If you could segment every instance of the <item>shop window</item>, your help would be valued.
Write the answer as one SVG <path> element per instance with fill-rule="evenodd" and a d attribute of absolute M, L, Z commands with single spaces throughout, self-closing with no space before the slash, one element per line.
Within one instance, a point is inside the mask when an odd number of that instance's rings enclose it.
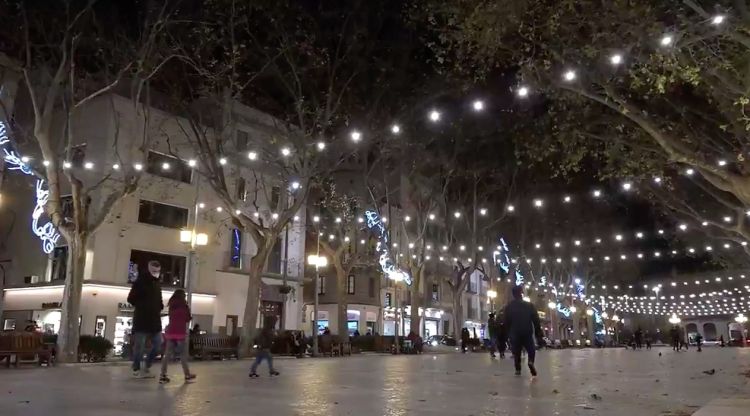
<path fill-rule="evenodd" d="M 178 207 L 146 200 L 140 200 L 139 206 L 138 221 L 142 223 L 164 227 L 168 228 L 179 229 L 187 227 L 189 213 L 188 209 Z"/>
<path fill-rule="evenodd" d="M 347 279 L 347 293 L 350 294 L 355 294 L 355 276 L 353 275 L 349 275 Z"/>
<path fill-rule="evenodd" d="M 370 298 L 375 297 L 375 278 L 371 278 L 373 277 L 369 278 L 368 287 L 368 294 Z"/>
<path fill-rule="evenodd" d="M 353 321 L 347 321 L 347 328 L 349 337 L 354 336 L 355 331 L 358 331 L 359 326 L 359 322 L 355 320 Z"/>
<path fill-rule="evenodd" d="M 167 254 L 137 250 L 131 250 L 130 259 L 130 264 L 128 274 L 128 281 L 132 283 L 135 279 L 140 278 L 140 273 L 146 273 L 149 261 L 155 260 L 159 262 L 161 266 L 160 281 L 161 285 L 167 287 L 184 287 L 184 281 L 186 266 L 186 258 L 182 256 L 176 256 Z"/>
<path fill-rule="evenodd" d="M 384 305 L 386 307 L 391 307 L 392 305 L 392 295 L 390 292 L 386 292 L 385 294 Z"/>
<path fill-rule="evenodd" d="M 80 145 L 76 145 L 71 148 L 70 157 L 70 162 L 73 167 L 78 168 L 83 168 L 85 162 L 86 152 L 86 144 L 82 144 Z"/>
<path fill-rule="evenodd" d="M 62 246 L 60 247 L 55 247 L 52 254 L 52 259 L 50 276 L 50 280 L 53 281 L 65 280 L 67 265 L 68 246 Z"/>
<path fill-rule="evenodd" d="M 192 175 L 192 169 L 183 161 L 177 158 L 153 151 L 149 151 L 147 156 L 146 167 L 146 171 L 150 174 L 185 183 L 191 183 Z"/>
<path fill-rule="evenodd" d="M 319 276 L 318 283 L 318 293 L 319 295 L 323 295 L 325 294 L 326 284 L 326 277 L 324 276 Z"/>
<path fill-rule="evenodd" d="M 248 150 L 249 136 L 248 132 L 237 129 L 236 132 L 236 148 L 238 152 L 243 152 Z"/>
<path fill-rule="evenodd" d="M 280 197 L 280 193 L 281 191 L 279 186 L 273 186 L 271 192 L 271 196 L 270 203 L 269 207 L 271 211 L 275 211 L 277 208 L 279 204 Z"/>
<path fill-rule="evenodd" d="M 4 322 L 3 326 L 3 330 L 8 331 L 12 331 L 16 329 L 16 319 L 5 319 Z"/>
<path fill-rule="evenodd" d="M 231 231 L 230 252 L 230 267 L 235 268 L 242 268 L 242 235 L 241 230 L 236 228 Z"/>
<path fill-rule="evenodd" d="M 61 197 L 61 208 L 63 217 L 65 221 L 69 223 L 73 222 L 74 211 L 73 200 L 72 195 L 69 195 Z"/>

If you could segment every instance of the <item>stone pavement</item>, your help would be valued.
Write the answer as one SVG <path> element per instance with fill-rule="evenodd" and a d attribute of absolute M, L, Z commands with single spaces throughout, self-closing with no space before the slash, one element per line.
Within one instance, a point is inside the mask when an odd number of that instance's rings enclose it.
<path fill-rule="evenodd" d="M 121 365 L 44 368 L 0 369 L 0 416 L 106 416 L 177 415 L 181 416 L 264 415 L 321 415 L 390 416 L 413 415 L 544 415 L 605 415 L 609 416 L 690 415 L 713 399 L 750 397 L 749 377 L 744 374 L 750 371 L 750 349 L 708 348 L 699 354 L 693 349 L 677 354 L 666 348 L 649 351 L 632 351 L 620 349 L 541 351 L 536 362 L 541 376 L 532 380 L 526 370 L 521 378 L 513 376 L 511 360 L 491 361 L 486 354 L 448 354 L 413 356 L 364 355 L 341 358 L 276 360 L 282 376 L 270 379 L 263 365 L 260 379 L 247 379 L 248 361 L 203 362 L 191 364 L 193 371 L 198 374 L 197 382 L 185 385 L 177 376 L 170 385 L 160 386 L 155 379 L 131 380 L 128 367 Z M 179 364 L 170 367 L 173 376 L 179 372 Z M 702 373 L 715 368 L 714 375 Z M 749 408 L 737 414 L 750 414 Z"/>

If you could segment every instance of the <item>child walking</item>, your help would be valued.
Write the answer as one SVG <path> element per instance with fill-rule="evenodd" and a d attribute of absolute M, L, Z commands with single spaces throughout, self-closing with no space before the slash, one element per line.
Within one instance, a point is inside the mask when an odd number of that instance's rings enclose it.
<path fill-rule="evenodd" d="M 275 317 L 266 317 L 263 328 L 260 333 L 255 339 L 256 344 L 258 349 L 255 361 L 252 365 L 249 376 L 251 378 L 257 378 L 258 376 L 256 372 L 258 367 L 264 359 L 268 361 L 269 373 L 272 376 L 277 376 L 280 374 L 273 368 L 273 361 L 271 353 L 271 349 L 273 344 L 273 329 L 275 325 Z"/>
<path fill-rule="evenodd" d="M 187 361 L 189 353 L 186 347 L 186 340 L 187 326 L 191 318 L 190 310 L 186 300 L 185 290 L 179 289 L 174 292 L 168 303 L 169 313 L 169 323 L 166 328 L 165 333 L 165 338 L 166 342 L 165 353 L 162 358 L 161 369 L 160 384 L 164 384 L 170 382 L 167 372 L 168 363 L 173 359 L 175 352 L 179 353 L 185 380 L 187 382 L 196 378 L 196 375 L 190 373 Z"/>

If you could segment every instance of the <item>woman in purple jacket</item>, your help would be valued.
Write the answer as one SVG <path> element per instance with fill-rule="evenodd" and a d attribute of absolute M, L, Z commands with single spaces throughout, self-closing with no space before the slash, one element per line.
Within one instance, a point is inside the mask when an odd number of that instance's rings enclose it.
<path fill-rule="evenodd" d="M 166 345 L 164 357 L 162 357 L 161 374 L 159 381 L 161 384 L 168 383 L 170 380 L 167 374 L 168 363 L 173 357 L 176 350 L 180 355 L 180 359 L 186 382 L 196 378 L 196 375 L 190 373 L 187 361 L 189 353 L 185 347 L 186 341 L 187 326 L 191 318 L 190 310 L 186 300 L 185 290 L 179 289 L 174 292 L 168 303 L 169 313 L 169 323 L 166 328 L 164 337 L 166 341 Z"/>

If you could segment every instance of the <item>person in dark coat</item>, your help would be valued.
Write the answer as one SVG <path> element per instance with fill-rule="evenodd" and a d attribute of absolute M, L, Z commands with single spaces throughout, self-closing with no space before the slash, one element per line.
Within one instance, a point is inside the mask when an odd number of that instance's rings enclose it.
<path fill-rule="evenodd" d="M 535 335 L 539 344 L 543 344 L 543 334 L 539 316 L 537 311 L 533 304 L 523 300 L 523 286 L 515 286 L 512 290 L 513 300 L 505 307 L 505 327 L 508 332 L 512 351 L 514 358 L 515 371 L 516 375 L 521 375 L 521 351 L 526 350 L 528 357 L 528 367 L 533 377 L 537 375 L 537 371 L 534 365 L 536 349 L 536 345 L 534 341 Z"/>
<path fill-rule="evenodd" d="M 269 373 L 272 376 L 278 376 L 279 372 L 274 369 L 273 365 L 273 361 L 271 353 L 271 349 L 273 345 L 275 322 L 275 317 L 266 317 L 263 328 L 254 341 L 257 346 L 257 352 L 255 360 L 251 367 L 249 378 L 257 378 L 258 376 L 256 372 L 258 367 L 264 359 L 268 361 Z"/>
<path fill-rule="evenodd" d="M 504 321 L 506 320 L 502 314 L 495 317 L 495 340 L 498 352 L 499 352 L 500 358 L 505 358 L 505 354 L 507 343 L 507 334 Z"/>
<path fill-rule="evenodd" d="M 497 342 L 496 325 L 495 313 L 490 313 L 487 324 L 488 348 L 490 352 L 491 358 L 496 358 L 496 346 Z"/>
<path fill-rule="evenodd" d="M 133 361 L 132 368 L 135 377 L 141 378 L 149 376 L 149 371 L 154 359 L 160 350 L 162 337 L 161 312 L 163 308 L 162 294 L 159 281 L 161 268 L 160 262 L 151 260 L 148 264 L 147 269 L 140 273 L 133 285 L 128 296 L 127 301 L 134 307 L 133 328 Z M 147 339 L 151 341 L 151 348 L 146 359 L 145 368 L 142 368 L 141 363 Z"/>
<path fill-rule="evenodd" d="M 670 329 L 670 335 L 673 351 L 679 351 L 681 347 L 680 345 L 679 334 L 679 329 L 676 325 L 672 325 L 674 326 Z"/>

